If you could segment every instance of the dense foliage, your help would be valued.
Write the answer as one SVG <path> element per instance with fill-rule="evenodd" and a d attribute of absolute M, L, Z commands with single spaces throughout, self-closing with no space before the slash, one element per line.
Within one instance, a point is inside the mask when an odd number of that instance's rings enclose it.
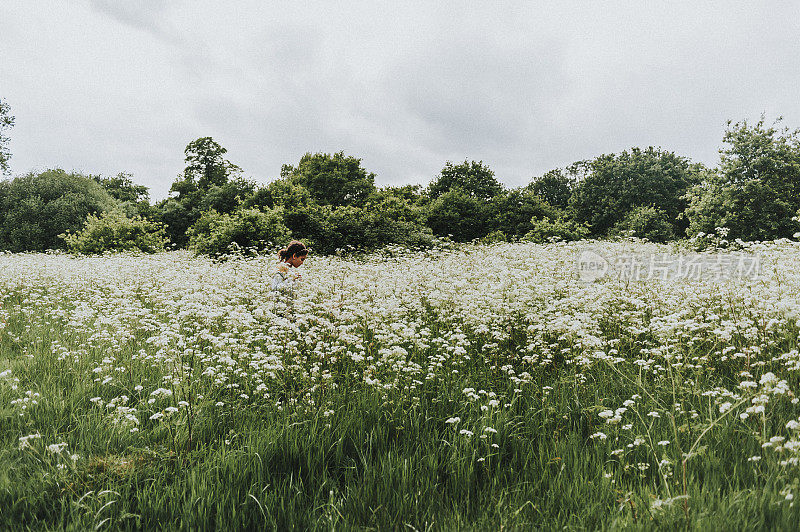
<path fill-rule="evenodd" d="M 118 204 L 98 182 L 78 173 L 69 173 L 59 169 L 53 169 L 38 173 L 32 173 L 7 181 L 0 182 L 0 248 L 12 251 L 43 251 L 47 249 L 63 249 L 66 243 L 58 236 L 68 231 L 77 232 L 82 228 L 88 215 L 110 210 Z"/>
<path fill-rule="evenodd" d="M 374 174 L 366 172 L 360 164 L 360 159 L 350 156 L 345 156 L 343 151 L 332 155 L 318 153 L 312 154 L 308 153 L 303 156 L 297 166 L 284 165 L 280 174 L 290 182 L 308 190 L 313 200 L 321 205 L 342 206 L 352 205 L 357 206 L 363 205 L 369 195 L 375 191 Z"/>
<path fill-rule="evenodd" d="M 68 232 L 62 235 L 67 245 L 68 250 L 75 253 L 90 254 L 101 254 L 106 252 L 137 251 L 152 253 L 164 250 L 167 242 L 163 225 L 137 216 L 130 218 L 119 208 L 97 215 L 89 214 L 83 228 L 75 234 Z"/>
<path fill-rule="evenodd" d="M 666 212 L 653 206 L 639 206 L 628 212 L 623 219 L 612 228 L 612 233 L 621 236 L 631 236 L 645 239 L 655 242 L 665 242 L 674 238 L 674 234 L 673 227 Z"/>
<path fill-rule="evenodd" d="M 131 217 L 138 216 L 151 218 L 154 213 L 149 200 L 149 191 L 147 187 L 142 185 L 138 185 L 133 182 L 132 175 L 125 173 L 121 173 L 114 177 L 91 176 L 95 181 L 102 185 L 105 190 L 115 199 L 119 202 L 120 206 L 127 216 Z"/>
<path fill-rule="evenodd" d="M 240 250 L 243 254 L 252 254 L 278 248 L 284 241 L 288 241 L 290 237 L 289 231 L 283 223 L 280 210 L 261 210 L 252 208 L 239 210 L 230 214 L 221 214 L 214 210 L 206 211 L 189 231 L 190 245 L 197 252 L 217 257 Z"/>
<path fill-rule="evenodd" d="M 185 149 L 186 167 L 172 184 L 169 197 L 151 205 L 147 188 L 136 184 L 128 173 L 113 177 L 91 176 L 98 186 L 75 190 L 76 176 L 59 170 L 19 177 L 0 184 L 0 202 L 7 206 L 0 214 L 0 248 L 17 251 L 64 247 L 57 235 L 68 230 L 75 234 L 88 213 L 98 213 L 118 205 L 128 218 L 140 217 L 163 224 L 171 246 L 224 257 L 233 248 L 262 248 L 283 238 L 301 239 L 318 254 L 349 250 L 370 251 L 393 243 L 416 248 L 429 246 L 435 236 L 465 242 L 577 240 L 592 237 L 622 238 L 632 236 L 660 243 L 689 237 L 695 247 L 723 227 L 731 240 L 749 241 L 791 237 L 800 229 L 800 132 L 766 125 L 763 118 L 755 124 L 729 122 L 718 167 L 706 167 L 662 148 L 633 148 L 614 154 L 605 154 L 548 171 L 523 187 L 505 188 L 488 165 L 480 161 L 447 162 L 426 187 L 416 185 L 375 187 L 375 174 L 364 168 L 359 158 L 343 153 L 305 153 L 296 165 L 284 164 L 280 177 L 262 186 L 243 176 L 240 167 L 226 159 L 227 150 L 209 136 L 192 141 Z M 37 191 L 30 181 L 48 181 L 44 191 Z"/>
<path fill-rule="evenodd" d="M 494 172 L 481 162 L 465 161 L 459 164 L 447 163 L 439 175 L 430 185 L 428 189 L 428 194 L 431 199 L 435 199 L 444 194 L 454 189 L 458 189 L 465 195 L 471 198 L 489 200 L 502 192 L 503 188 L 501 184 L 494 176 Z"/>
<path fill-rule="evenodd" d="M 800 131 L 766 127 L 763 118 L 753 126 L 744 121 L 729 126 L 724 138 L 727 147 L 722 151 L 720 169 L 709 172 L 703 182 L 694 186 L 687 195 L 689 204 L 685 214 L 689 222 L 688 233 L 690 237 L 702 233 L 713 233 L 716 227 L 727 227 L 730 239 L 753 240 L 766 240 L 791 237 L 800 226 L 792 219 L 800 207 Z"/>
<path fill-rule="evenodd" d="M 549 242 L 554 240 L 569 241 L 587 239 L 590 235 L 590 231 L 587 225 L 578 223 L 571 219 L 562 216 L 557 218 L 543 218 L 534 222 L 531 230 L 523 236 L 523 240 L 539 243 Z"/>
<path fill-rule="evenodd" d="M 682 234 L 686 227 L 678 217 L 687 208 L 684 196 L 691 185 L 697 182 L 699 169 L 686 158 L 675 154 L 650 147 L 645 150 L 636 148 L 616 154 L 601 155 L 589 163 L 590 173 L 576 187 L 570 198 L 570 208 L 576 221 L 588 223 L 593 235 L 605 235 L 616 224 L 620 222 L 635 208 L 654 205 L 662 209 L 673 226 L 676 234 Z"/>
<path fill-rule="evenodd" d="M 170 197 L 160 202 L 155 206 L 154 218 L 165 225 L 168 237 L 176 246 L 185 247 L 189 242 L 189 230 L 206 211 L 213 210 L 221 214 L 232 213 L 255 190 L 255 184 L 241 177 L 241 169 L 223 157 L 227 151 L 210 137 L 203 137 L 190 143 L 185 150 L 185 161 L 187 165 L 182 173 L 173 183 L 170 190 Z"/>

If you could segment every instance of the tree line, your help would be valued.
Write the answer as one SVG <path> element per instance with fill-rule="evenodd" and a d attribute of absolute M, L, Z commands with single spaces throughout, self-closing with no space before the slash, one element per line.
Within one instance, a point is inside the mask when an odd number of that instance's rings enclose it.
<path fill-rule="evenodd" d="M 792 237 L 800 227 L 800 131 L 766 125 L 764 118 L 756 123 L 728 122 L 718 165 L 712 168 L 660 148 L 636 148 L 573 163 L 533 178 L 525 187 L 505 188 L 484 161 L 448 162 L 426 187 L 416 185 L 376 187 L 374 174 L 365 169 L 358 158 L 342 153 L 306 153 L 296 165 L 283 165 L 279 178 L 263 186 L 244 176 L 241 169 L 226 158 L 227 150 L 209 136 L 192 141 L 185 149 L 185 169 L 172 184 L 168 198 L 151 204 L 147 187 L 136 184 L 128 173 L 112 177 L 86 175 L 57 169 L 33 172 L 0 182 L 0 249 L 16 252 L 61 249 L 90 253 L 117 250 L 155 251 L 166 248 L 185 248 L 218 257 L 235 250 L 244 253 L 260 253 L 295 237 L 322 254 L 344 249 L 372 250 L 390 244 L 427 247 L 438 236 L 458 241 L 536 241 L 632 236 L 659 242 L 688 238 L 698 241 L 715 236 L 721 227 L 729 240 L 753 241 Z M 9 155 L 0 126 L 0 162 L 5 170 Z M 0 124 L 13 125 L 7 104 L 0 103 Z"/>

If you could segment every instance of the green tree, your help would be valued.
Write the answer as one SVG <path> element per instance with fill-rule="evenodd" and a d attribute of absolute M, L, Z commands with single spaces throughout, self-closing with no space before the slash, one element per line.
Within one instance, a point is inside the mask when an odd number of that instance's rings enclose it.
<path fill-rule="evenodd" d="M 6 175 L 9 170 L 9 161 L 11 154 L 8 148 L 9 137 L 4 132 L 14 126 L 15 118 L 10 114 L 11 110 L 9 104 L 0 98 L 0 175 Z"/>
<path fill-rule="evenodd" d="M 351 156 L 345 156 L 343 152 L 333 154 L 317 153 L 316 154 L 306 153 L 296 167 L 289 165 L 284 165 L 280 175 L 294 184 L 306 188 L 317 203 L 321 205 L 341 206 L 348 205 L 362 206 L 371 193 L 375 191 L 375 175 L 366 171 L 361 165 L 361 160 Z"/>
<path fill-rule="evenodd" d="M 577 184 L 577 180 L 569 170 L 555 169 L 546 173 L 542 176 L 534 179 L 526 188 L 552 206 L 561 209 L 566 209 L 573 190 Z"/>
<path fill-rule="evenodd" d="M 200 190 L 195 180 L 191 176 L 179 175 L 177 179 L 172 184 L 169 191 L 170 195 L 174 195 L 175 200 L 184 203 L 195 200 L 195 198 Z"/>
<path fill-rule="evenodd" d="M 502 185 L 494 176 L 494 172 L 481 162 L 470 161 L 466 160 L 458 165 L 448 161 L 436 179 L 429 185 L 427 193 L 431 199 L 435 199 L 455 188 L 459 188 L 469 197 L 488 200 L 501 193 L 503 189 Z"/>
<path fill-rule="evenodd" d="M 115 177 L 111 177 L 91 176 L 97 182 L 113 197 L 121 202 L 125 202 L 136 203 L 140 201 L 149 199 L 149 191 L 147 187 L 143 185 L 137 185 L 133 183 L 131 174 L 125 173 L 120 173 Z"/>
<path fill-rule="evenodd" d="M 30 173 L 2 183 L 0 190 L 0 248 L 15 251 L 43 251 L 47 249 L 64 249 L 65 243 L 58 235 L 67 232 L 76 232 L 81 229 L 88 215 L 110 210 L 119 204 L 101 185 L 92 179 L 77 173 L 68 173 L 58 168 L 39 173 Z"/>
<path fill-rule="evenodd" d="M 170 241 L 177 247 L 185 247 L 188 243 L 189 238 L 186 231 L 196 222 L 200 215 L 196 209 L 187 208 L 187 202 L 182 202 L 173 198 L 167 198 L 157 204 L 154 208 L 154 219 L 165 225 L 167 235 Z"/>
<path fill-rule="evenodd" d="M 364 243 L 355 243 L 356 247 L 371 249 L 377 248 L 388 244 L 398 244 L 415 247 L 429 245 L 432 240 L 432 232 L 425 224 L 425 211 L 423 206 L 417 201 L 413 194 L 413 189 L 409 190 L 404 187 L 387 187 L 370 197 L 360 216 L 365 222 L 367 229 L 367 236 Z"/>
<path fill-rule="evenodd" d="M 331 253 L 339 249 L 371 250 L 392 243 L 397 243 L 412 246 L 423 246 L 429 244 L 432 238 L 431 231 L 424 225 L 424 210 L 417 186 L 389 187 L 373 190 L 362 205 L 319 205 L 306 188 L 287 176 L 258 189 L 243 204 L 243 208 L 279 209 L 283 216 L 284 223 L 291 232 L 293 238 L 300 238 L 318 253 Z"/>
<path fill-rule="evenodd" d="M 560 211 L 541 199 L 538 195 L 525 187 L 502 192 L 493 198 L 490 207 L 491 211 L 489 223 L 491 231 L 500 231 L 508 237 L 521 237 L 533 229 L 533 223 L 537 220 L 547 217 L 554 218 L 558 216 Z"/>
<path fill-rule="evenodd" d="M 645 238 L 653 242 L 664 242 L 674 239 L 673 227 L 667 215 L 663 210 L 653 206 L 641 206 L 635 208 L 626 215 L 624 219 L 616 224 L 611 230 L 611 234 L 622 236 L 632 236 L 641 238 Z"/>
<path fill-rule="evenodd" d="M 628 213 L 637 207 L 654 205 L 663 210 L 674 228 L 675 234 L 683 234 L 686 226 L 685 221 L 678 218 L 687 206 L 685 195 L 690 186 L 698 181 L 702 166 L 691 164 L 688 158 L 650 147 L 645 150 L 636 147 L 618 154 L 601 155 L 590 162 L 588 175 L 578 183 L 570 199 L 569 208 L 577 223 L 587 223 L 594 235 L 604 235 L 616 224 L 623 220 Z"/>
<path fill-rule="evenodd" d="M 241 169 L 222 157 L 228 151 L 209 137 L 204 137 L 191 142 L 185 149 L 187 167 L 172 184 L 170 191 L 170 197 L 156 204 L 152 210 L 152 217 L 165 224 L 168 236 L 175 245 L 182 247 L 188 245 L 189 238 L 185 231 L 197 222 L 203 212 L 213 209 L 221 213 L 232 213 L 253 191 L 256 185 L 240 177 Z"/>
<path fill-rule="evenodd" d="M 721 152 L 720 170 L 725 182 L 735 184 L 757 181 L 769 187 L 792 203 L 800 207 L 800 130 L 778 129 L 774 126 L 766 127 L 764 115 L 756 124 L 751 126 L 746 120 L 734 124 L 730 120 L 722 141 L 729 145 Z M 776 124 L 782 120 L 778 118 Z"/>
<path fill-rule="evenodd" d="M 97 182 L 114 198 L 119 201 L 125 214 L 130 217 L 138 216 L 149 217 L 152 215 L 149 199 L 149 191 L 147 187 L 143 185 L 137 185 L 132 180 L 132 175 L 127 173 L 120 173 L 115 177 L 111 177 L 91 176 Z"/>
<path fill-rule="evenodd" d="M 486 236 L 492 229 L 490 223 L 492 204 L 485 198 L 477 197 L 467 194 L 461 187 L 454 187 L 436 198 L 428 207 L 427 224 L 435 235 L 442 236 L 452 235 L 453 239 L 460 242 L 468 241 Z"/>
<path fill-rule="evenodd" d="M 764 116 L 755 124 L 750 126 L 747 121 L 729 122 L 723 139 L 727 147 L 721 151 L 719 170 L 706 172 L 703 182 L 691 188 L 687 194 L 688 205 L 684 216 L 689 223 L 688 236 L 714 232 L 716 227 L 725 227 L 729 230 L 728 237 L 732 239 L 753 240 L 767 240 L 792 236 L 798 226 L 792 219 L 800 206 L 800 131 L 766 126 Z"/>
<path fill-rule="evenodd" d="M 237 175 L 241 172 L 240 168 L 223 157 L 228 151 L 210 137 L 202 137 L 188 144 L 185 150 L 185 161 L 187 165 L 184 171 L 185 178 L 195 182 L 200 190 L 206 190 L 213 186 L 223 186 L 232 175 Z"/>
<path fill-rule="evenodd" d="M 255 183 L 240 177 L 237 177 L 228 181 L 222 185 L 212 185 L 199 200 L 198 207 L 201 212 L 213 209 L 222 213 L 229 213 L 234 211 L 248 198 L 254 193 L 256 187 Z"/>
<path fill-rule="evenodd" d="M 383 198 L 394 197 L 400 198 L 406 200 L 408 203 L 419 206 L 424 206 L 430 199 L 423 193 L 421 185 L 413 185 L 409 185 L 381 187 L 374 194 Z"/>
<path fill-rule="evenodd" d="M 242 208 L 257 208 L 263 210 L 279 208 L 283 215 L 283 221 L 295 238 L 301 238 L 311 247 L 318 251 L 335 249 L 335 245 L 331 240 L 331 234 L 329 223 L 331 209 L 329 205 L 322 206 L 315 202 L 310 193 L 306 188 L 293 182 L 288 178 L 282 178 L 271 182 L 267 185 L 259 188 L 243 202 Z"/>
<path fill-rule="evenodd" d="M 687 194 L 689 204 L 684 214 L 689 223 L 687 235 L 692 238 L 700 233 L 713 234 L 718 226 L 729 229 L 728 235 L 729 239 L 741 239 L 746 241 L 765 240 L 792 236 L 797 229 L 797 224 L 792 220 L 797 210 L 793 202 L 773 189 L 770 185 L 759 180 L 753 180 L 737 183 L 730 183 L 724 176 L 714 175 L 701 185 L 694 186 Z"/>

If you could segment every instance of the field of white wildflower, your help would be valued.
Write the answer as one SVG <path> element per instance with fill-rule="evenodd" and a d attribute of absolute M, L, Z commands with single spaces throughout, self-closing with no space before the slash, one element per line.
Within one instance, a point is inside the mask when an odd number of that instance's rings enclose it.
<path fill-rule="evenodd" d="M 601 528 L 794 529 L 800 518 L 800 354 L 796 345 L 800 328 L 800 244 L 788 242 L 751 245 L 741 253 L 759 259 L 760 273 L 748 276 L 582 277 L 577 264 L 584 250 L 609 258 L 633 254 L 677 261 L 678 249 L 639 242 L 584 242 L 580 243 L 475 245 L 417 253 L 394 251 L 353 259 L 310 256 L 292 301 L 276 300 L 268 285 L 273 258 L 241 259 L 218 263 L 183 252 L 77 258 L 60 254 L 0 254 L 0 529 L 251 529 L 272 528 L 460 529 Z"/>

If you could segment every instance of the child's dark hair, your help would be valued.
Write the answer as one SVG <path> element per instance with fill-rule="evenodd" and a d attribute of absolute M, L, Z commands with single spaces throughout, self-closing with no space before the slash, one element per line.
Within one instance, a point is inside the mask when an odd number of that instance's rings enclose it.
<path fill-rule="evenodd" d="M 296 240 L 292 240 L 287 247 L 282 249 L 278 252 L 280 260 L 283 261 L 294 256 L 303 256 L 308 254 L 308 250 L 306 246 L 301 242 Z"/>

